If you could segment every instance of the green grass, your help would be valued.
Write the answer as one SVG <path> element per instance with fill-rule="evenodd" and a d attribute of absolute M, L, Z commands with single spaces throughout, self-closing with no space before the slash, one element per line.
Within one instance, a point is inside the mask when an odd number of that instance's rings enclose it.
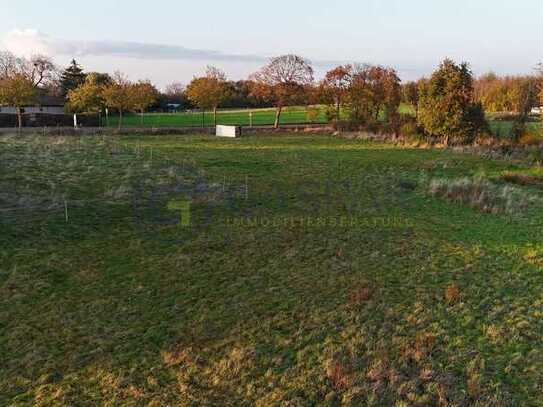
<path fill-rule="evenodd" d="M 537 171 L 512 163 L 441 151 L 408 149 L 329 137 L 284 135 L 225 140 L 210 137 L 42 138 L 0 138 L 0 405 L 315 405 L 540 405 L 543 376 L 543 213 L 540 202 L 513 216 L 486 214 L 464 205 L 428 195 L 423 185 L 428 180 L 483 176 L 498 182 L 505 171 Z M 178 203 L 191 201 L 191 228 L 176 227 Z M 538 187 L 518 187 L 537 198 L 542 194 Z"/>
<path fill-rule="evenodd" d="M 167 114 L 159 113 L 150 113 L 144 114 L 143 123 L 143 127 L 201 127 L 202 123 L 206 126 L 212 126 L 214 121 L 212 112 L 200 113 L 193 113 L 184 112 Z M 254 126 L 273 125 L 275 120 L 275 109 L 271 108 L 264 109 L 222 109 L 218 111 L 217 120 L 218 124 L 227 125 L 249 126 L 251 123 L 250 113 L 252 113 L 252 123 Z M 280 123 L 284 125 L 294 124 L 323 124 L 327 123 L 326 112 L 326 106 L 320 106 L 306 107 L 304 106 L 286 107 L 282 113 Z M 124 117 L 123 122 L 123 126 L 132 127 L 142 127 L 142 122 L 141 115 L 133 114 L 129 114 Z M 412 107 L 402 104 L 400 107 L 400 113 L 413 113 Z M 118 116 L 112 116 L 109 120 L 109 126 L 118 126 Z M 318 113 L 314 118 L 307 112 L 316 109 Z"/>
<path fill-rule="evenodd" d="M 168 114 L 154 113 L 144 114 L 143 127 L 201 127 L 202 123 L 206 126 L 213 126 L 213 112 L 207 112 L 203 115 L 202 113 L 172 113 Z M 249 126 L 251 122 L 250 115 L 252 111 L 252 122 L 254 126 L 267 125 L 273 125 L 275 120 L 275 109 L 241 109 L 239 110 L 219 110 L 217 117 L 218 124 L 229 125 Z M 297 124 L 320 123 L 326 123 L 326 120 L 324 108 L 320 107 L 319 112 L 317 117 L 313 118 L 307 114 L 308 107 L 292 107 L 284 110 L 281 116 L 281 124 Z M 141 115 L 129 114 L 123 118 L 123 126 L 131 127 L 138 127 L 142 126 Z M 109 119 L 109 126 L 118 126 L 118 117 L 114 116 Z"/>
<path fill-rule="evenodd" d="M 511 138 L 513 126 L 513 122 L 511 121 L 489 120 L 490 127 L 493 134 L 500 138 Z M 528 132 L 532 132 L 532 133 L 536 134 L 541 132 L 541 122 L 528 122 L 526 126 Z"/>
<path fill-rule="evenodd" d="M 209 112 L 205 113 L 188 113 L 184 112 L 171 114 L 155 113 L 144 114 L 143 127 L 165 128 L 170 127 L 201 127 L 202 123 L 206 126 L 213 126 L 213 114 Z M 275 109 L 262 109 L 218 110 L 218 124 L 227 125 L 248 126 L 252 123 L 248 113 L 252 112 L 252 122 L 253 126 L 273 125 L 275 118 Z M 307 115 L 308 107 L 288 107 L 283 111 L 280 122 L 284 125 L 307 124 L 323 124 L 327 123 L 326 115 L 324 106 L 316 107 L 318 114 L 315 118 Z M 496 120 L 489 116 L 489 123 L 492 133 L 500 138 L 511 139 L 513 122 Z M 123 118 L 123 127 L 142 127 L 142 115 L 129 114 Z M 540 132 L 542 125 L 538 122 L 529 122 L 527 126 L 528 130 L 535 133 Z M 412 106 L 401 104 L 399 111 L 404 114 L 415 114 Z M 109 126 L 114 127 L 118 126 L 118 116 L 111 116 L 109 120 Z"/>

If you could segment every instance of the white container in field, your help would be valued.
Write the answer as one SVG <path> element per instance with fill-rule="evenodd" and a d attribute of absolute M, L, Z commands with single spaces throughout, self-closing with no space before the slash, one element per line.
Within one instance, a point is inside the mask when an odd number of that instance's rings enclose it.
<path fill-rule="evenodd" d="M 230 126 L 218 125 L 216 128 L 216 136 L 221 137 L 228 137 L 233 138 L 240 137 L 241 135 L 241 127 L 235 126 Z"/>

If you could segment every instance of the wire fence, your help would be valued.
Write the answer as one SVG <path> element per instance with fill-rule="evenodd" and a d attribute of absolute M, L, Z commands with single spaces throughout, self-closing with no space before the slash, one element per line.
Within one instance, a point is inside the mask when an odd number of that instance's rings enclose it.
<path fill-rule="evenodd" d="M 199 111 L 189 111 L 177 113 L 161 113 L 129 114 L 124 116 L 122 120 L 122 125 L 129 127 L 206 127 L 215 125 L 215 116 L 213 112 Z M 256 126 L 269 126 L 275 124 L 276 114 L 275 109 L 258 109 L 256 110 L 247 109 L 243 110 L 218 110 L 216 117 L 216 124 L 221 125 L 245 126 L 249 127 Z M 326 124 L 327 120 L 325 109 L 321 107 L 298 107 L 294 108 L 285 108 L 281 114 L 279 124 L 284 125 L 293 125 Z M 118 115 L 109 115 L 105 121 L 106 125 L 112 127 L 118 126 L 120 119 Z"/>
<path fill-rule="evenodd" d="M 226 177 L 212 180 L 190 156 L 174 159 L 152 146 L 143 145 L 140 141 L 133 144 L 124 143 L 118 139 L 99 137 L 67 137 L 57 138 L 52 142 L 39 137 L 22 140 L 5 136 L 0 142 L 0 226 L 2 230 L 0 242 L 7 246 L 24 242 L 55 240 L 64 237 L 83 237 L 96 231 L 117 228 L 148 233 L 167 228 L 178 230 L 180 220 L 178 208 L 180 201 L 206 204 L 194 207 L 192 216 L 200 220 L 195 223 L 200 229 L 206 227 L 219 205 L 223 210 L 234 203 L 248 199 L 249 179 Z"/>

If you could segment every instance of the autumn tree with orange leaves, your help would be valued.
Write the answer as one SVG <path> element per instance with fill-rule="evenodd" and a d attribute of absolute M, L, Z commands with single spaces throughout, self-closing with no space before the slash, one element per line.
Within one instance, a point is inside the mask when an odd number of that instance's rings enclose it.
<path fill-rule="evenodd" d="M 314 72 L 310 62 L 302 57 L 295 55 L 285 55 L 271 59 L 269 63 L 250 77 L 253 82 L 251 95 L 258 99 L 268 102 L 275 106 L 276 111 L 274 127 L 278 128 L 283 107 L 303 103 L 304 99 L 307 95 L 307 89 L 312 86 L 314 79 Z"/>
<path fill-rule="evenodd" d="M 33 104 L 36 100 L 36 89 L 32 80 L 23 74 L 20 73 L 16 73 L 8 77 L 0 79 L 0 106 L 5 105 L 14 106 L 16 109 L 18 120 L 18 127 L 22 128 L 22 108 L 27 105 Z"/>
<path fill-rule="evenodd" d="M 395 70 L 391 68 L 369 65 L 363 65 L 359 66 L 355 66 L 352 75 L 352 82 L 348 92 L 348 102 L 351 121 L 358 123 L 364 126 L 372 126 L 377 125 L 381 122 L 386 124 L 394 122 L 398 115 L 398 110 L 401 100 L 401 93 L 400 80 Z"/>
<path fill-rule="evenodd" d="M 208 109 L 212 110 L 214 115 L 214 124 L 217 125 L 217 108 L 229 98 L 229 89 L 224 72 L 217 68 L 210 66 L 208 66 L 206 70 L 206 75 L 202 77 L 197 77 L 193 79 L 186 89 L 186 94 L 191 101 L 203 110 Z"/>
<path fill-rule="evenodd" d="M 118 126 L 120 130 L 122 128 L 124 112 L 132 110 L 134 106 L 132 98 L 132 93 L 133 85 L 121 72 L 116 72 L 113 77 L 111 82 L 102 89 L 101 95 L 107 107 L 116 109 L 119 113 L 119 119 Z"/>
<path fill-rule="evenodd" d="M 340 120 L 342 103 L 345 101 L 352 83 L 353 75 L 353 65 L 341 65 L 327 72 L 324 79 L 321 81 L 320 90 L 321 98 L 326 104 L 334 106 L 335 110 L 329 119 Z"/>
<path fill-rule="evenodd" d="M 134 109 L 140 113 L 141 124 L 144 125 L 144 114 L 147 109 L 157 101 L 159 93 L 155 86 L 149 81 L 139 81 L 131 86 L 130 93 L 131 101 Z"/>

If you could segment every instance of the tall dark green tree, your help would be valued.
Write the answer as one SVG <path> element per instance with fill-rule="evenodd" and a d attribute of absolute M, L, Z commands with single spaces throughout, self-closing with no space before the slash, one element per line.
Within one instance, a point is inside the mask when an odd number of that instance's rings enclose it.
<path fill-rule="evenodd" d="M 86 75 L 83 71 L 82 67 L 73 59 L 70 65 L 61 73 L 60 84 L 61 92 L 63 96 L 67 95 L 69 91 L 77 89 L 81 85 L 85 82 Z"/>
<path fill-rule="evenodd" d="M 418 123 L 424 129 L 427 136 L 434 141 L 440 139 L 446 146 L 450 143 L 459 144 L 468 144 L 474 141 L 477 136 L 487 131 L 487 126 L 483 109 L 480 103 L 476 103 L 474 96 L 473 75 L 467 63 L 458 64 L 447 58 L 434 73 L 428 81 L 421 84 L 419 96 L 419 104 Z"/>

